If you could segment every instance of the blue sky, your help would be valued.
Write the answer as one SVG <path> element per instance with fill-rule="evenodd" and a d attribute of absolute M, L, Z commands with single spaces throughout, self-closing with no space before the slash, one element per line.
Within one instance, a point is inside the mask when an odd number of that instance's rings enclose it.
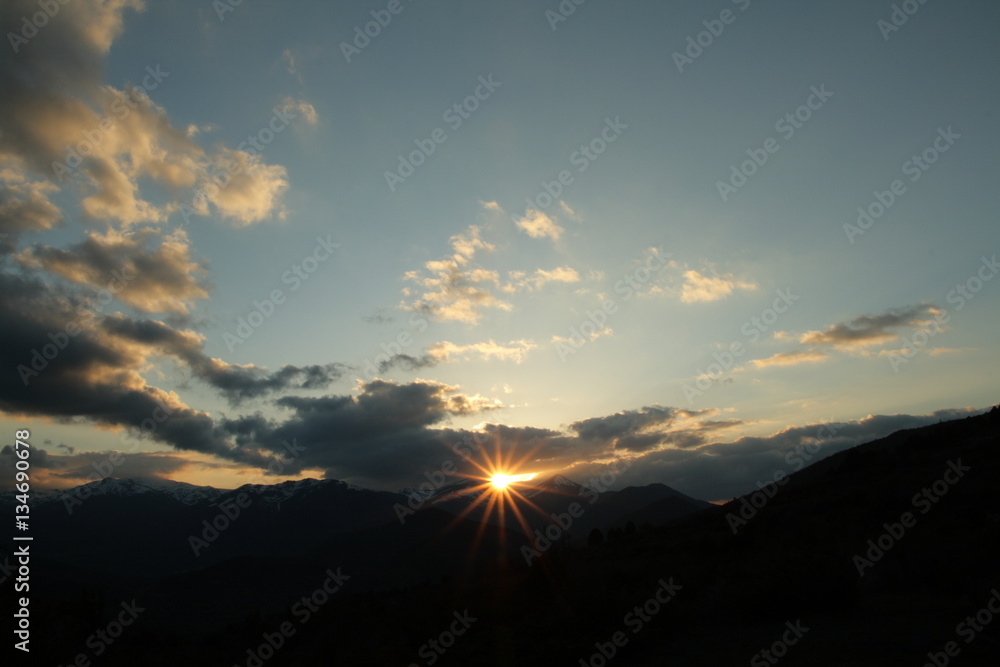
<path fill-rule="evenodd" d="M 713 500 L 749 487 L 779 465 L 790 433 L 827 422 L 852 422 L 858 432 L 829 446 L 831 452 L 898 426 L 938 420 L 937 410 L 978 410 L 996 403 L 997 248 L 996 6 L 983 2 L 909 4 L 905 23 L 892 3 L 586 2 L 558 21 L 559 2 L 453 3 L 416 0 L 390 4 L 89 2 L 66 5 L 29 39 L 22 19 L 38 9 L 28 1 L 5 7 L 0 144 L 0 204 L 9 326 L 8 380 L 0 405 L 8 432 L 29 425 L 49 457 L 43 473 L 53 486 L 79 483 L 115 448 L 131 452 L 114 474 L 151 474 L 223 486 L 258 477 L 284 435 L 308 442 L 309 452 L 277 478 L 320 474 L 390 489 L 439 465 L 450 441 L 469 430 L 491 434 L 503 448 L 538 448 L 524 470 L 586 474 L 616 456 L 636 458 L 627 483 L 661 481 Z M 37 377 L 20 372 L 55 329 L 97 297 L 119 266 L 139 273 Z M 198 423 L 197 432 L 163 427 L 141 440 L 128 434 L 144 418 L 122 406 L 153 397 Z M 62 181 L 54 167 L 98 128 L 102 115 L 111 119 L 92 153 Z M 284 298 L 244 342 L 226 337 L 277 289 Z M 155 83 L 121 119 L 110 104 L 144 81 Z M 376 18 L 390 19 L 362 49 L 345 47 Z M 76 382 L 84 396 L 108 396 L 108 406 L 80 407 L 65 388 Z M 744 458 L 727 464 L 713 446 L 741 442 Z M 857 226 L 858 206 L 875 212 L 894 199 L 864 230 Z M 411 175 L 398 166 L 425 146 Z M 209 185 L 229 169 L 232 184 Z M 379 456 L 403 462 L 379 470 Z"/>

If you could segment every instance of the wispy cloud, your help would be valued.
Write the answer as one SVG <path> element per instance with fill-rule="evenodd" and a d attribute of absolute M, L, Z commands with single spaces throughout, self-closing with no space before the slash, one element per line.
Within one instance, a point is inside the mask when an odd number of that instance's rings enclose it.
<path fill-rule="evenodd" d="M 79 244 L 63 249 L 37 244 L 21 252 L 17 257 L 24 265 L 44 269 L 71 281 L 98 289 L 112 289 L 114 296 L 122 302 L 145 313 L 168 312 L 187 315 L 193 301 L 208 298 L 207 270 L 191 258 L 188 236 L 181 228 L 163 237 L 158 230 L 144 229 L 126 233 L 110 230 L 103 234 L 92 232 Z M 157 242 L 157 246 L 151 249 L 147 246 Z"/>
<path fill-rule="evenodd" d="M 491 340 L 461 345 L 448 341 L 442 341 L 430 344 L 420 356 L 397 354 L 381 362 L 378 367 L 379 372 L 385 372 L 394 367 L 406 370 L 415 370 L 453 361 L 488 360 L 512 361 L 522 364 L 530 351 L 538 347 L 533 341 L 523 339 L 511 341 L 505 344 Z"/>
<path fill-rule="evenodd" d="M 813 363 L 823 361 L 829 358 L 828 353 L 812 350 L 798 350 L 790 352 L 779 353 L 767 358 L 754 360 L 750 362 L 754 367 L 759 368 L 793 366 L 805 363 Z"/>
<path fill-rule="evenodd" d="M 687 304 L 711 302 L 726 298 L 738 290 L 757 290 L 757 284 L 739 280 L 730 275 L 706 275 L 692 269 L 684 271 L 680 297 L 682 302 Z"/>
<path fill-rule="evenodd" d="M 551 283 L 576 283 L 582 280 L 578 271 L 571 267 L 561 266 L 551 269 L 537 269 L 533 271 L 508 271 L 503 279 L 498 270 L 484 268 L 476 259 L 479 255 L 494 252 L 495 245 L 483 239 L 484 228 L 473 224 L 464 232 L 450 237 L 452 254 L 442 259 L 425 262 L 423 269 L 410 271 L 404 274 L 404 279 L 415 284 L 416 288 L 404 287 L 402 307 L 419 311 L 442 321 L 456 321 L 471 324 L 479 324 L 486 310 L 511 311 L 514 305 L 501 296 L 537 291 Z M 489 202 L 483 206 L 489 208 Z"/>
<path fill-rule="evenodd" d="M 930 303 L 921 305 L 890 309 L 878 315 L 863 315 L 853 318 L 850 322 L 834 324 L 821 331 L 810 331 L 801 336 L 800 343 L 812 345 L 829 345 L 844 349 L 856 349 L 884 343 L 898 339 L 900 334 L 889 329 L 925 326 L 931 323 L 941 311 Z"/>
<path fill-rule="evenodd" d="M 518 219 L 516 223 L 517 227 L 526 233 L 530 238 L 549 238 L 555 241 L 559 239 L 565 231 L 555 220 L 545 213 L 534 209 L 528 209 L 524 217 Z"/>

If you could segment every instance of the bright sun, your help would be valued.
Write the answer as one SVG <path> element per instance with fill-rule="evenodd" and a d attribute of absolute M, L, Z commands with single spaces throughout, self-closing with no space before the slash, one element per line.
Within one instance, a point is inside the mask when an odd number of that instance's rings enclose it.
<path fill-rule="evenodd" d="M 532 479 L 535 475 L 534 473 L 530 473 L 514 475 L 510 475 L 502 473 L 498 473 L 493 475 L 490 481 L 493 487 L 497 489 L 504 489 L 509 485 L 515 482 L 526 481 Z"/>

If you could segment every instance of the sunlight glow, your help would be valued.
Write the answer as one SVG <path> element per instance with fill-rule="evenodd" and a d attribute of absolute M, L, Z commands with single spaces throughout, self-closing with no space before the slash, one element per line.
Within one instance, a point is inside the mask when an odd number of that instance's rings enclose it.
<path fill-rule="evenodd" d="M 493 475 L 490 481 L 492 485 L 495 489 L 505 489 L 508 485 L 516 482 L 527 481 L 535 477 L 535 473 L 529 473 L 514 475 L 510 475 L 502 473 L 498 473 Z"/>

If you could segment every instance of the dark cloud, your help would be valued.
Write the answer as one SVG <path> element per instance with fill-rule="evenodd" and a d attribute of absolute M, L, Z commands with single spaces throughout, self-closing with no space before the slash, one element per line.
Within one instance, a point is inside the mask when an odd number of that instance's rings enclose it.
<path fill-rule="evenodd" d="M 664 445 L 671 445 L 679 447 L 692 447 L 704 443 L 704 432 L 737 426 L 739 421 L 704 421 L 705 417 L 716 413 L 712 410 L 692 411 L 668 407 L 646 406 L 639 410 L 624 411 L 608 416 L 591 418 L 573 423 L 569 427 L 581 440 L 598 442 L 610 449 L 634 453 L 650 451 Z"/>
<path fill-rule="evenodd" d="M 71 293 L 51 287 L 32 277 L 0 272 L 0 320 L 6 324 L 0 330 L 0 366 L 13 370 L 0 376 L 0 410 L 11 413 L 66 419 L 76 418 L 107 426 L 120 427 L 147 433 L 152 439 L 178 448 L 203 452 L 253 465 L 267 465 L 268 457 L 252 450 L 235 449 L 216 435 L 214 422 L 207 414 L 188 407 L 173 394 L 149 385 L 136 370 L 144 365 L 148 349 L 109 336 L 99 325 L 100 316 L 96 311 L 83 309 L 80 300 Z"/>
<path fill-rule="evenodd" d="M 963 418 L 976 412 L 972 410 L 941 410 L 928 415 L 879 415 L 848 422 L 827 422 L 785 429 L 770 436 L 740 438 L 732 442 L 707 444 L 694 449 L 663 449 L 639 457 L 620 480 L 621 484 L 646 484 L 656 482 L 664 483 L 684 493 L 708 500 L 724 500 L 757 490 L 757 484 L 771 481 L 778 470 L 788 473 L 838 452 L 888 435 L 899 430 L 915 428 L 945 420 Z M 803 452 L 808 455 L 807 445 L 820 446 L 810 460 L 794 458 Z M 588 470 L 585 466 L 579 473 L 585 475 Z"/>
<path fill-rule="evenodd" d="M 624 411 L 608 416 L 591 418 L 570 424 L 570 429 L 583 439 L 592 439 L 611 440 L 635 434 L 646 429 L 668 425 L 674 420 L 677 412 L 674 408 L 652 407 L 647 406 L 639 410 Z"/>
<path fill-rule="evenodd" d="M 408 371 L 412 371 L 437 365 L 442 359 L 426 354 L 416 357 L 406 354 L 396 354 L 389 358 L 379 362 L 377 368 L 379 373 L 384 373 L 395 367 Z"/>
<path fill-rule="evenodd" d="M 109 290 L 120 301 L 142 312 L 150 313 L 163 312 L 187 314 L 192 301 L 208 298 L 207 272 L 203 265 L 191 259 L 188 238 L 183 230 L 178 230 L 167 236 L 162 236 L 158 230 L 147 229 L 126 235 L 111 232 L 105 235 L 90 233 L 84 241 L 67 249 L 63 249 L 37 244 L 17 256 L 26 265 L 42 268 L 69 280 L 95 288 Z M 157 241 L 158 245 L 152 250 L 146 246 Z"/>
<path fill-rule="evenodd" d="M 931 320 L 938 311 L 931 303 L 901 308 L 890 309 L 878 315 L 864 315 L 856 317 L 847 323 L 837 323 L 822 331 L 812 331 L 803 335 L 800 342 L 813 345 L 829 345 L 850 347 L 874 344 L 896 339 L 898 335 L 888 329 L 918 326 Z"/>
<path fill-rule="evenodd" d="M 448 385 L 424 381 L 402 384 L 378 380 L 363 385 L 358 396 L 327 396 L 315 398 L 288 396 L 277 400 L 275 404 L 292 411 L 292 416 L 282 421 L 270 420 L 259 414 L 225 420 L 220 426 L 241 445 L 252 446 L 279 453 L 291 442 L 305 449 L 293 465 L 294 469 L 317 468 L 326 470 L 328 476 L 372 483 L 381 488 L 408 485 L 424 471 L 440 465 L 444 459 L 457 457 L 450 448 L 463 440 L 464 432 L 432 428 L 455 416 L 467 415 L 492 408 L 492 404 L 482 399 L 466 397 Z"/>
<path fill-rule="evenodd" d="M 62 215 L 60 210 L 48 200 L 48 195 L 59 188 L 44 181 L 29 181 L 21 174 L 0 164 L 0 254 L 8 254 L 14 251 L 18 239 L 22 232 L 48 230 L 62 223 Z"/>
<path fill-rule="evenodd" d="M 76 486 L 109 476 L 123 478 L 161 478 L 181 470 L 191 463 L 181 455 L 165 453 L 105 451 L 101 452 L 71 452 L 67 455 L 51 454 L 45 449 L 35 448 L 32 453 L 33 482 L 35 486 L 57 487 L 61 488 Z M 8 446 L 0 451 L 0 491 L 12 490 L 14 480 L 15 464 L 18 459 L 12 449 Z"/>
<path fill-rule="evenodd" d="M 151 320 L 137 320 L 118 314 L 107 318 L 102 323 L 104 330 L 113 335 L 150 347 L 162 354 L 174 356 L 184 362 L 196 377 L 217 389 L 234 405 L 248 399 L 258 398 L 282 391 L 294 389 L 322 389 L 341 377 L 347 369 L 346 365 L 335 363 L 320 365 L 299 366 L 286 365 L 273 372 L 251 365 L 235 365 L 208 356 L 202 352 L 203 338 L 191 331 L 179 331 L 162 322 Z"/>
<path fill-rule="evenodd" d="M 361 319 L 366 323 L 382 325 L 393 323 L 396 319 L 392 314 L 386 314 L 380 307 L 376 312 L 369 315 L 364 315 Z"/>

